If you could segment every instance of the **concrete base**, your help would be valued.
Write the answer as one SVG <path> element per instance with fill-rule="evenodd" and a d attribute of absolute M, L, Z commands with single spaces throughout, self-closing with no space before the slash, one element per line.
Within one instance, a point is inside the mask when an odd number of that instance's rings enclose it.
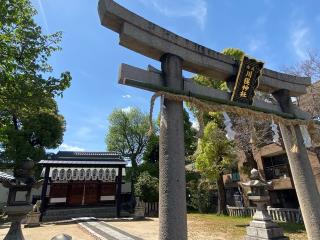
<path fill-rule="evenodd" d="M 24 227 L 39 227 L 40 225 L 40 215 L 41 215 L 40 213 L 32 212 L 28 214 L 26 220 L 26 225 L 25 223 Z"/>
<path fill-rule="evenodd" d="M 256 211 L 256 212 L 253 217 L 253 220 L 260 221 L 260 222 L 264 222 L 264 221 L 268 222 L 272 220 L 271 216 L 268 214 L 267 210 L 259 210 L 261 211 Z"/>
<path fill-rule="evenodd" d="M 70 220 L 73 218 L 87 217 L 104 218 L 115 218 L 116 216 L 116 207 L 112 206 L 97 206 L 95 207 L 71 207 L 51 209 L 47 209 L 43 214 L 42 218 L 42 222 L 48 222 L 66 220 Z M 128 213 L 122 212 L 121 211 L 121 216 L 124 217 L 124 216 L 128 216 Z"/>
<path fill-rule="evenodd" d="M 145 217 L 144 212 L 145 214 L 145 208 L 143 207 L 136 207 L 135 210 L 133 218 L 136 219 L 144 219 Z"/>
<path fill-rule="evenodd" d="M 247 240 L 286 240 L 290 238 L 284 236 L 283 234 L 283 230 L 275 223 L 271 221 L 262 221 L 252 220 L 250 224 L 251 225 L 246 228 L 247 234 L 245 238 Z"/>
<path fill-rule="evenodd" d="M 136 197 L 136 204 L 133 218 L 136 219 L 144 219 L 145 217 L 145 208 L 143 204 L 138 197 L 137 199 Z"/>

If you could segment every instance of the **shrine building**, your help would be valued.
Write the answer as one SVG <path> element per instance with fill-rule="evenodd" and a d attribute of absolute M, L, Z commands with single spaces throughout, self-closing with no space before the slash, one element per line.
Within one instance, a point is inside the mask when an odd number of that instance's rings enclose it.
<path fill-rule="evenodd" d="M 120 217 L 122 185 L 124 184 L 122 176 L 125 176 L 125 170 L 126 162 L 120 154 L 115 152 L 82 152 L 60 151 L 46 160 L 42 160 L 38 163 L 43 167 L 42 175 L 44 178 L 41 195 L 42 204 L 41 205 L 42 218 L 45 220 L 56 220 L 70 217 Z"/>

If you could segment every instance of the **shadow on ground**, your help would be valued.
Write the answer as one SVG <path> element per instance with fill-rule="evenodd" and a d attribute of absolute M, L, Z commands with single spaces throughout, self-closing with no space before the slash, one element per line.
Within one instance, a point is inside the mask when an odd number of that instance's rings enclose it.
<path fill-rule="evenodd" d="M 234 226 L 237 226 L 235 227 L 241 228 L 245 228 L 250 225 L 246 224 L 238 224 Z"/>
<path fill-rule="evenodd" d="M 305 232 L 305 228 L 303 224 L 287 223 L 278 223 L 280 227 L 285 231 L 283 232 L 292 233 L 303 233 Z M 236 224 L 235 227 L 240 228 L 245 228 L 250 225 L 247 224 Z"/>
<path fill-rule="evenodd" d="M 301 233 L 305 232 L 305 228 L 303 224 L 287 223 L 277 223 L 281 226 L 279 227 L 282 227 L 285 232 L 290 233 Z"/>
<path fill-rule="evenodd" d="M 5 229 L 10 228 L 10 225 L 8 224 L 1 224 L 0 227 L 0 229 Z"/>
<path fill-rule="evenodd" d="M 84 219 L 78 218 L 80 219 L 73 219 L 61 221 L 48 222 L 44 222 L 40 224 L 43 225 L 62 225 L 73 224 L 81 222 L 92 221 L 92 222 L 96 221 L 111 222 L 135 222 L 144 221 L 142 222 L 149 221 L 154 221 L 154 220 L 150 218 L 138 219 L 125 218 L 121 219 L 122 218 L 117 219 L 103 218 L 94 218 L 90 219 L 82 218 Z"/>

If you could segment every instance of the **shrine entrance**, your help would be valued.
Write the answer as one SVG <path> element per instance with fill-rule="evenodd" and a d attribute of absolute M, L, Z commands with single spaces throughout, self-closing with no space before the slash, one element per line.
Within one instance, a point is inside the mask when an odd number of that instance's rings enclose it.
<path fill-rule="evenodd" d="M 100 194 L 99 189 L 99 182 L 90 181 L 86 181 L 84 182 L 74 182 L 69 185 L 69 187 L 67 199 L 66 204 L 69 205 L 73 206 L 82 205 L 93 205 L 98 203 L 100 199 L 99 198 Z M 116 192 L 114 191 L 111 195 L 115 196 Z"/>
<path fill-rule="evenodd" d="M 41 160 L 40 163 L 44 168 L 44 181 L 41 198 L 42 202 L 41 211 L 44 215 L 47 209 L 75 208 L 84 206 L 89 207 L 109 206 L 116 208 L 116 214 L 112 217 L 120 216 L 122 175 L 126 173 L 123 170 L 126 163 L 119 154 L 111 152 L 101 153 L 71 152 L 59 152 L 47 160 Z"/>
<path fill-rule="evenodd" d="M 97 204 L 99 200 L 97 196 L 100 196 L 99 191 L 99 182 L 89 181 L 75 181 L 68 183 L 55 183 L 51 184 L 50 189 L 50 203 L 56 203 L 60 200 L 66 205 L 71 206 L 90 205 Z M 111 194 L 116 195 L 115 191 Z"/>
<path fill-rule="evenodd" d="M 161 108 L 159 150 L 159 239 L 182 240 L 187 239 L 185 164 L 183 119 L 183 101 L 187 101 L 195 105 L 204 111 L 229 112 L 252 118 L 273 121 L 279 125 L 287 154 L 306 229 L 309 239 L 320 239 L 320 224 L 314 224 L 320 222 L 320 211 L 319 207 L 320 197 L 309 161 L 300 126 L 305 124 L 309 129 L 309 133 L 315 133 L 315 123 L 308 114 L 302 111 L 292 103 L 291 98 L 306 93 L 306 89 L 311 83 L 311 78 L 294 76 L 263 68 L 263 63 L 245 56 L 240 63 L 231 57 L 197 44 L 173 33 L 153 23 L 126 9 L 112 0 L 99 0 L 98 10 L 101 24 L 119 34 L 119 44 L 145 56 L 161 62 L 161 71 L 149 65 L 147 70 L 124 64 L 120 68 L 119 83 L 155 92 L 155 96 L 161 96 Z M 183 70 L 198 74 L 229 83 L 229 92 L 202 86 L 182 76 Z M 270 94 L 276 99 L 277 103 L 265 102 L 254 98 L 255 91 L 260 91 Z"/>
<path fill-rule="evenodd" d="M 75 183 L 71 183 L 68 195 L 67 202 L 68 205 L 83 205 L 84 203 L 83 199 L 84 201 L 85 186 L 84 182 L 73 182 Z"/>

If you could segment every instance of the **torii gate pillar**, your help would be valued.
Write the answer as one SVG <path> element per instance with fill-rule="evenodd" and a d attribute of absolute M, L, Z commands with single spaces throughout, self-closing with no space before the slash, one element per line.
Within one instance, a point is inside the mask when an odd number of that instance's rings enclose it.
<path fill-rule="evenodd" d="M 303 218 L 308 237 L 308 239 L 320 239 L 320 208 L 319 210 L 320 197 L 315 180 L 310 162 L 299 125 L 295 125 L 291 128 L 283 124 L 279 124 L 283 140 L 288 158 L 291 171 Z M 272 94 L 279 103 L 284 112 L 293 113 L 293 104 L 287 90 L 280 90 Z"/>
<path fill-rule="evenodd" d="M 159 175 L 160 179 L 159 188 L 159 226 L 159 240 L 187 240 L 186 198 L 185 165 L 184 131 L 183 120 L 183 101 L 173 101 L 165 98 L 161 100 L 160 140 L 159 145 L 160 156 L 159 165 Z M 182 63 L 182 59 L 174 55 L 166 54 L 161 57 L 161 64 L 164 86 L 179 90 L 183 90 Z"/>

